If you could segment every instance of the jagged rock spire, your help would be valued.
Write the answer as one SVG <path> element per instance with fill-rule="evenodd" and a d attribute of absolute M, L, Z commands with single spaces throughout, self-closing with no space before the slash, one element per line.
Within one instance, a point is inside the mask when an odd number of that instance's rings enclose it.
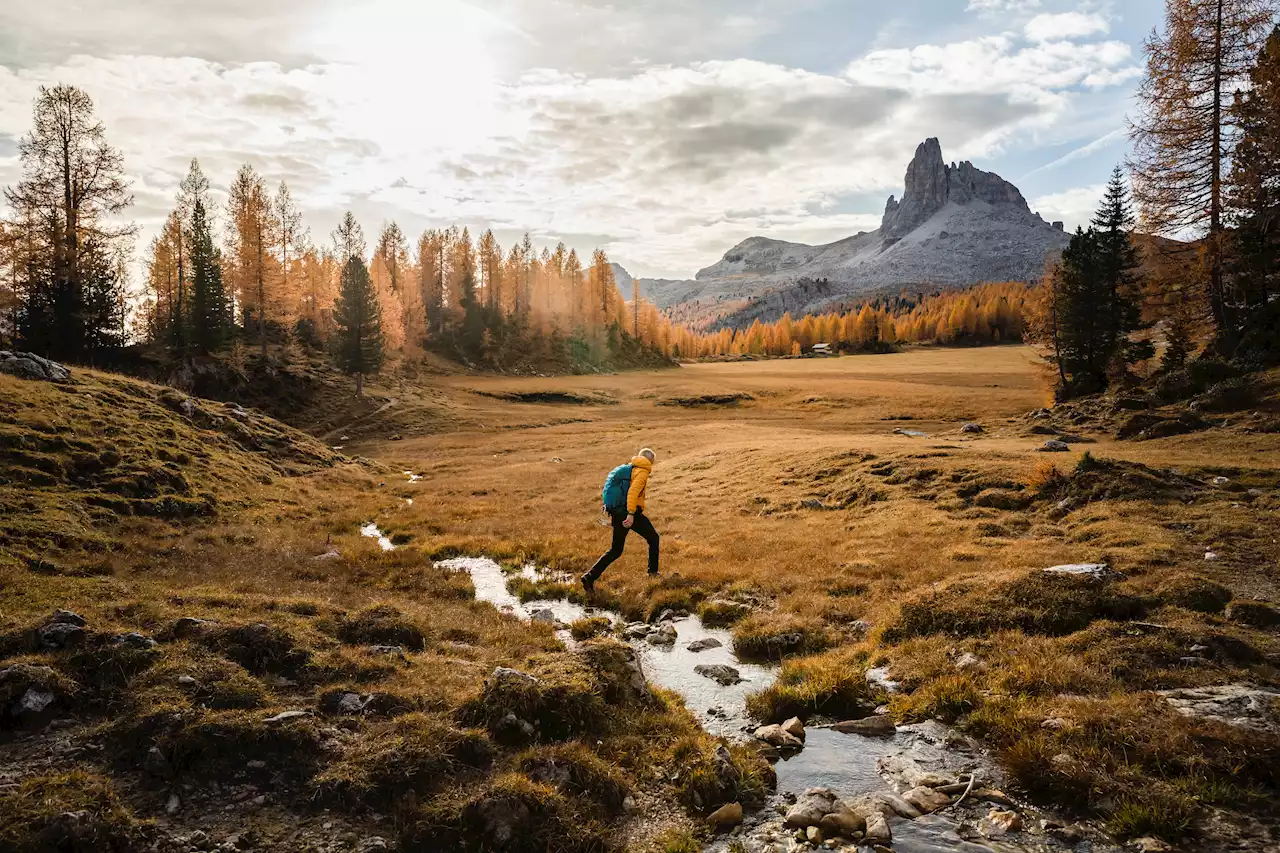
<path fill-rule="evenodd" d="M 881 236 L 888 241 L 897 241 L 921 225 L 950 202 L 964 205 L 976 200 L 992 204 L 1012 204 L 1028 210 L 1027 203 L 1017 188 L 997 175 L 977 169 L 970 161 L 948 166 L 943 158 L 939 139 L 932 137 L 919 145 L 906 173 L 905 182 L 906 191 L 901 202 L 890 196 L 881 225 Z"/>

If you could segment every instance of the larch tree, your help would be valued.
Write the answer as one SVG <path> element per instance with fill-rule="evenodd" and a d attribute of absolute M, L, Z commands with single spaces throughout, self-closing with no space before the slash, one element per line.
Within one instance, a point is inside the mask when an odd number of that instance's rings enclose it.
<path fill-rule="evenodd" d="M 356 377 L 356 390 L 358 397 L 363 395 L 364 376 L 378 373 L 385 356 L 380 307 L 368 270 L 359 253 L 349 253 L 342 270 L 340 292 L 334 311 L 335 333 L 334 351 L 338 366 L 343 372 Z"/>
<path fill-rule="evenodd" d="M 114 297 L 101 299 L 101 291 L 123 286 L 108 271 L 116 246 L 135 232 L 132 224 L 113 224 L 111 219 L 133 203 L 120 152 L 107 143 L 104 125 L 95 117 L 93 99 L 75 86 L 41 87 L 34 103 L 32 130 L 19 141 L 18 151 L 22 171 L 18 184 L 3 191 L 18 221 L 40 230 L 40 257 L 30 257 L 17 336 L 26 343 L 54 357 L 79 361 L 91 358 L 99 347 L 122 343 L 114 333 L 119 321 L 103 313 L 102 306 L 118 302 Z"/>
<path fill-rule="evenodd" d="M 274 230 L 279 242 L 281 275 L 279 291 L 282 300 L 288 302 L 289 310 L 285 313 L 300 314 L 301 291 L 291 276 L 291 263 L 295 263 L 303 256 L 308 236 L 302 225 L 302 213 L 297 207 L 287 184 L 282 181 L 272 202 L 272 211 L 274 215 Z"/>
<path fill-rule="evenodd" d="M 1280 26 L 1272 32 L 1249 75 L 1249 85 L 1236 93 L 1232 115 L 1241 132 L 1229 180 L 1227 197 L 1230 219 L 1235 228 L 1234 262 L 1231 269 L 1235 300 L 1247 314 L 1263 310 L 1280 290 Z"/>
<path fill-rule="evenodd" d="M 348 210 L 332 234 L 332 239 L 337 257 L 345 274 L 346 268 L 346 262 L 353 257 L 365 258 L 366 244 L 363 230 L 352 214 Z"/>
<path fill-rule="evenodd" d="M 1221 349 L 1231 351 L 1238 333 L 1238 311 L 1228 296 L 1225 271 L 1224 182 L 1239 136 L 1239 118 L 1229 110 L 1231 93 L 1248 83 L 1248 74 L 1273 24 L 1278 6 L 1276 0 L 1166 0 L 1165 31 L 1152 33 L 1145 45 L 1147 70 L 1139 92 L 1140 114 L 1131 122 L 1133 190 L 1147 231 L 1174 237 L 1193 236 L 1205 238 L 1209 256 L 1207 289 L 1210 310 Z"/>
<path fill-rule="evenodd" d="M 239 169 L 229 189 L 228 208 L 231 220 L 228 236 L 228 247 L 234 278 L 234 289 L 246 329 L 250 327 L 251 318 L 255 321 L 261 354 L 265 359 L 267 352 L 267 324 L 269 316 L 269 279 L 272 274 L 268 268 L 272 247 L 276 244 L 273 206 L 264 181 L 249 163 Z"/>

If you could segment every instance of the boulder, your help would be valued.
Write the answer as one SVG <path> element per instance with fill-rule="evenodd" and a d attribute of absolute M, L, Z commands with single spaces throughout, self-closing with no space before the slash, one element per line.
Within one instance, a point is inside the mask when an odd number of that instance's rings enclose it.
<path fill-rule="evenodd" d="M 812 788 L 807 790 L 788 808 L 784 817 L 784 827 L 791 829 L 802 829 L 819 825 L 823 818 L 832 813 L 846 810 L 844 805 L 830 789 L 822 788 Z"/>
<path fill-rule="evenodd" d="M 985 432 L 984 428 L 979 423 L 967 423 L 962 426 L 961 431 L 964 434 L 980 434 Z"/>
<path fill-rule="evenodd" d="M 973 671 L 985 669 L 986 665 L 980 658 L 971 652 L 964 652 L 955 661 L 955 666 L 957 670 L 964 671 Z"/>
<path fill-rule="evenodd" d="M 695 653 L 701 652 L 710 649 L 723 647 L 721 641 L 714 638 L 704 638 L 691 643 L 686 647 L 688 651 Z"/>
<path fill-rule="evenodd" d="M 802 741 L 784 730 L 782 726 L 777 724 L 760 727 L 754 733 L 755 738 L 778 748 L 800 749 L 804 746 Z"/>
<path fill-rule="evenodd" d="M 841 837 L 852 838 L 864 830 L 866 823 L 866 816 L 846 809 L 829 813 L 822 817 L 818 825 L 826 837 Z"/>
<path fill-rule="evenodd" d="M 803 723 L 798 717 L 793 717 L 783 722 L 782 727 L 785 732 L 802 741 L 805 741 L 805 731 Z"/>
<path fill-rule="evenodd" d="M 848 804 L 847 809 L 864 816 L 877 813 L 885 817 L 897 816 L 909 819 L 914 819 L 921 816 L 921 811 L 897 794 L 890 791 L 875 791 L 858 796 Z"/>
<path fill-rule="evenodd" d="M 492 687 L 506 683 L 518 684 L 524 686 L 535 685 L 539 682 L 537 678 L 529 674 L 513 669 L 499 666 L 494 669 L 487 680 L 487 687 Z"/>
<path fill-rule="evenodd" d="M 49 622 L 37 629 L 37 636 L 40 646 L 45 650 L 54 651 L 78 646 L 83 643 L 87 635 L 83 618 L 69 611 L 59 610 L 54 613 Z"/>
<path fill-rule="evenodd" d="M 1040 452 L 1066 452 L 1070 451 L 1070 446 L 1065 442 L 1055 439 L 1046 442 L 1039 448 Z"/>
<path fill-rule="evenodd" d="M 866 817 L 864 835 L 864 840 L 871 843 L 882 842 L 889 842 L 893 837 L 886 819 L 880 812 L 873 812 Z"/>
<path fill-rule="evenodd" d="M 651 645 L 670 646 L 674 645 L 678 637 L 676 629 L 674 625 L 671 621 L 665 621 L 660 624 L 656 630 L 648 634 L 646 638 Z"/>
<path fill-rule="evenodd" d="M 722 664 L 714 664 L 712 665 L 698 665 L 693 668 L 695 673 L 715 681 L 723 686 L 732 686 L 744 681 L 739 671 L 733 667 Z"/>
<path fill-rule="evenodd" d="M 0 373 L 11 375 L 20 379 L 60 383 L 68 383 L 70 379 L 70 370 L 63 365 L 29 352 L 0 351 Z"/>
<path fill-rule="evenodd" d="M 832 725 L 833 730 L 846 734 L 855 734 L 865 736 L 889 736 L 896 733 L 896 726 L 890 717 L 886 715 L 874 715 L 863 719 L 843 721 Z"/>
<path fill-rule="evenodd" d="M 923 813 L 932 813 L 951 804 L 951 798 L 933 788 L 925 786 L 918 786 L 903 793 L 902 798 Z"/>
<path fill-rule="evenodd" d="M 734 802 L 721 807 L 708 816 L 707 823 L 719 832 L 734 828 L 743 821 L 743 810 L 740 803 Z"/>
<path fill-rule="evenodd" d="M 653 698 L 637 652 L 629 645 L 612 639 L 602 638 L 584 642 L 580 648 L 580 653 L 603 683 L 606 700 L 613 704 L 647 703 Z"/>
<path fill-rule="evenodd" d="M 953 784 L 957 781 L 949 776 L 930 770 L 908 752 L 897 752 L 877 759 L 877 768 L 881 775 L 889 779 L 897 790 L 903 791 L 922 786 L 936 788 Z"/>
<path fill-rule="evenodd" d="M 56 695 L 52 692 L 35 687 L 29 687 L 14 704 L 9 712 L 12 717 L 20 721 L 28 721 L 39 718 L 56 700 Z"/>
<path fill-rule="evenodd" d="M 556 618 L 553 612 L 549 609 L 541 608 L 532 611 L 530 615 L 531 621 L 535 622 L 539 622 L 547 624 L 555 624 Z"/>

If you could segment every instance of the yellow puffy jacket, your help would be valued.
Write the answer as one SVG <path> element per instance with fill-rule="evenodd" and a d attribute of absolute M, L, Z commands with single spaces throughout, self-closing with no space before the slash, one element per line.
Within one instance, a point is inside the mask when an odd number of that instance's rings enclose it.
<path fill-rule="evenodd" d="M 627 499 L 627 510 L 629 514 L 633 514 L 638 510 L 643 510 L 645 505 L 645 496 L 648 478 L 651 472 L 653 463 L 646 456 L 637 456 L 631 460 L 632 470 L 632 477 Z"/>

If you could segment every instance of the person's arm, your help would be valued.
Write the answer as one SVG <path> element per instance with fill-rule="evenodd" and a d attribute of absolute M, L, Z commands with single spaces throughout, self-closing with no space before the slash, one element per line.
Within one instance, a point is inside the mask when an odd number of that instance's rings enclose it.
<path fill-rule="evenodd" d="M 625 526 L 630 527 L 638 507 L 639 500 L 644 491 L 649 474 L 648 470 L 638 466 L 633 468 L 632 478 L 627 499 L 627 518 L 624 522 Z"/>

